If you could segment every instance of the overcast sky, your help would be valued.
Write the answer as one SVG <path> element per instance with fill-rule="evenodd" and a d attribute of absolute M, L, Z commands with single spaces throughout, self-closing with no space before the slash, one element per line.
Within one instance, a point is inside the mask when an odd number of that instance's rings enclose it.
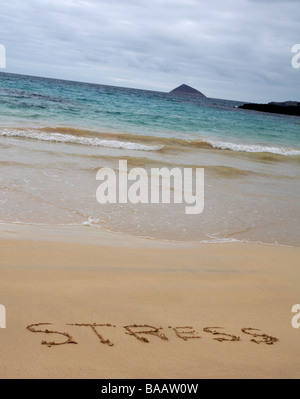
<path fill-rule="evenodd" d="M 300 100 L 300 69 L 293 69 L 291 62 L 293 55 L 291 51 L 293 45 L 300 42 L 300 0 L 15 0 L 1 2 L 0 25 L 0 42 L 7 47 L 7 69 L 1 71 L 146 89 L 168 91 L 183 83 L 191 85 L 210 97 L 260 102 L 275 100 Z"/>

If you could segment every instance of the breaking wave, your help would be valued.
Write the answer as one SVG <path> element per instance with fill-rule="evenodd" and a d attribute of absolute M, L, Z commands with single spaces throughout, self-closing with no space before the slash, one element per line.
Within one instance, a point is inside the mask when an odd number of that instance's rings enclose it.
<path fill-rule="evenodd" d="M 142 136 L 144 135 L 125 133 L 108 133 L 82 129 L 58 127 L 45 127 L 37 129 L 4 128 L 0 130 L 0 136 L 13 137 L 17 137 L 52 142 L 78 144 L 128 150 L 145 151 L 177 150 L 182 150 L 196 148 L 210 150 L 218 150 L 259 154 L 263 153 L 291 157 L 300 156 L 300 149 L 255 144 L 242 144 L 205 139 L 188 139 L 172 137 Z"/>
<path fill-rule="evenodd" d="M 213 148 L 218 149 L 225 150 L 229 150 L 237 152 L 262 153 L 268 153 L 286 156 L 296 156 L 300 155 L 300 150 L 291 149 L 282 147 L 267 146 L 259 145 L 252 145 L 238 144 L 222 142 L 218 142 L 208 141 L 208 142 Z"/>
<path fill-rule="evenodd" d="M 165 147 L 161 145 L 155 145 L 153 146 L 140 144 L 133 142 L 129 142 L 113 140 L 106 140 L 100 139 L 96 137 L 86 137 L 74 136 L 69 134 L 53 133 L 49 133 L 37 131 L 6 130 L 0 131 L 0 136 L 13 137 L 18 137 L 51 142 L 79 144 L 84 145 L 104 147 L 118 149 L 136 150 L 143 151 L 157 151 L 161 150 Z"/>

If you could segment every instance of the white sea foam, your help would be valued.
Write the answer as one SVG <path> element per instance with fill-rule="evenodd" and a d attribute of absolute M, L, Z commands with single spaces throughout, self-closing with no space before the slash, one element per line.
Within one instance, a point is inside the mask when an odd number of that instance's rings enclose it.
<path fill-rule="evenodd" d="M 47 133 L 39 131 L 28 131 L 10 130 L 6 129 L 0 131 L 0 136 L 13 137 L 18 137 L 31 139 L 51 142 L 79 144 L 84 145 L 104 147 L 119 149 L 135 150 L 146 151 L 159 151 L 165 147 L 162 145 L 150 146 L 152 145 L 143 145 L 138 143 L 130 142 L 125 142 L 114 140 L 103 140 L 98 138 L 86 137 L 80 137 L 67 134 L 53 133 Z"/>
<path fill-rule="evenodd" d="M 259 145 L 255 145 L 237 144 L 225 142 L 218 142 L 212 141 L 206 140 L 213 148 L 225 150 L 229 150 L 237 152 L 263 153 L 269 153 L 281 155 L 286 156 L 296 156 L 300 155 L 300 150 L 291 149 L 282 147 L 267 146 Z"/>
<path fill-rule="evenodd" d="M 69 134 L 54 133 L 32 130 L 26 130 L 2 129 L 0 132 L 0 136 L 13 137 L 18 137 L 51 142 L 76 144 L 128 150 L 143 151 L 159 151 L 163 149 L 165 145 L 149 145 L 126 141 L 112 140 L 106 140 L 94 137 L 89 137 L 77 136 Z M 236 152 L 261 153 L 270 153 L 285 156 L 300 156 L 300 150 L 291 148 L 262 145 L 255 144 L 251 145 L 209 140 L 204 141 L 213 147 L 212 148 L 224 150 L 230 150 Z"/>

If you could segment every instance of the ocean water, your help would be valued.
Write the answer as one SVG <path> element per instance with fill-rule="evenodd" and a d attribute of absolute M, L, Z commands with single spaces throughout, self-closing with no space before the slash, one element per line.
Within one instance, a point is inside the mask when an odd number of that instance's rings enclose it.
<path fill-rule="evenodd" d="M 299 212 L 300 178 L 300 117 L 266 114 L 238 109 L 240 102 L 173 95 L 162 93 L 0 73 L 0 162 L 1 166 L 0 185 L 0 222 L 55 225 L 76 225 L 156 239 L 191 242 L 212 242 L 245 241 L 297 246 L 300 242 Z M 201 215 L 185 215 L 184 205 L 128 205 L 100 205 L 96 200 L 96 191 L 99 184 L 96 180 L 96 172 L 102 167 L 118 168 L 119 160 L 127 160 L 129 167 L 141 167 L 147 169 L 163 167 L 203 167 L 205 171 L 205 209 Z"/>

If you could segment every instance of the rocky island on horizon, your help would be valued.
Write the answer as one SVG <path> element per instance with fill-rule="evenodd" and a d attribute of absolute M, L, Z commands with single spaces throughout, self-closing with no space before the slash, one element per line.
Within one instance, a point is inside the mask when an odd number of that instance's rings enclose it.
<path fill-rule="evenodd" d="M 204 94 L 197 90 L 185 84 L 182 84 L 182 85 L 176 88 L 169 93 L 169 94 L 182 95 L 190 95 L 206 98 L 206 97 Z"/>

